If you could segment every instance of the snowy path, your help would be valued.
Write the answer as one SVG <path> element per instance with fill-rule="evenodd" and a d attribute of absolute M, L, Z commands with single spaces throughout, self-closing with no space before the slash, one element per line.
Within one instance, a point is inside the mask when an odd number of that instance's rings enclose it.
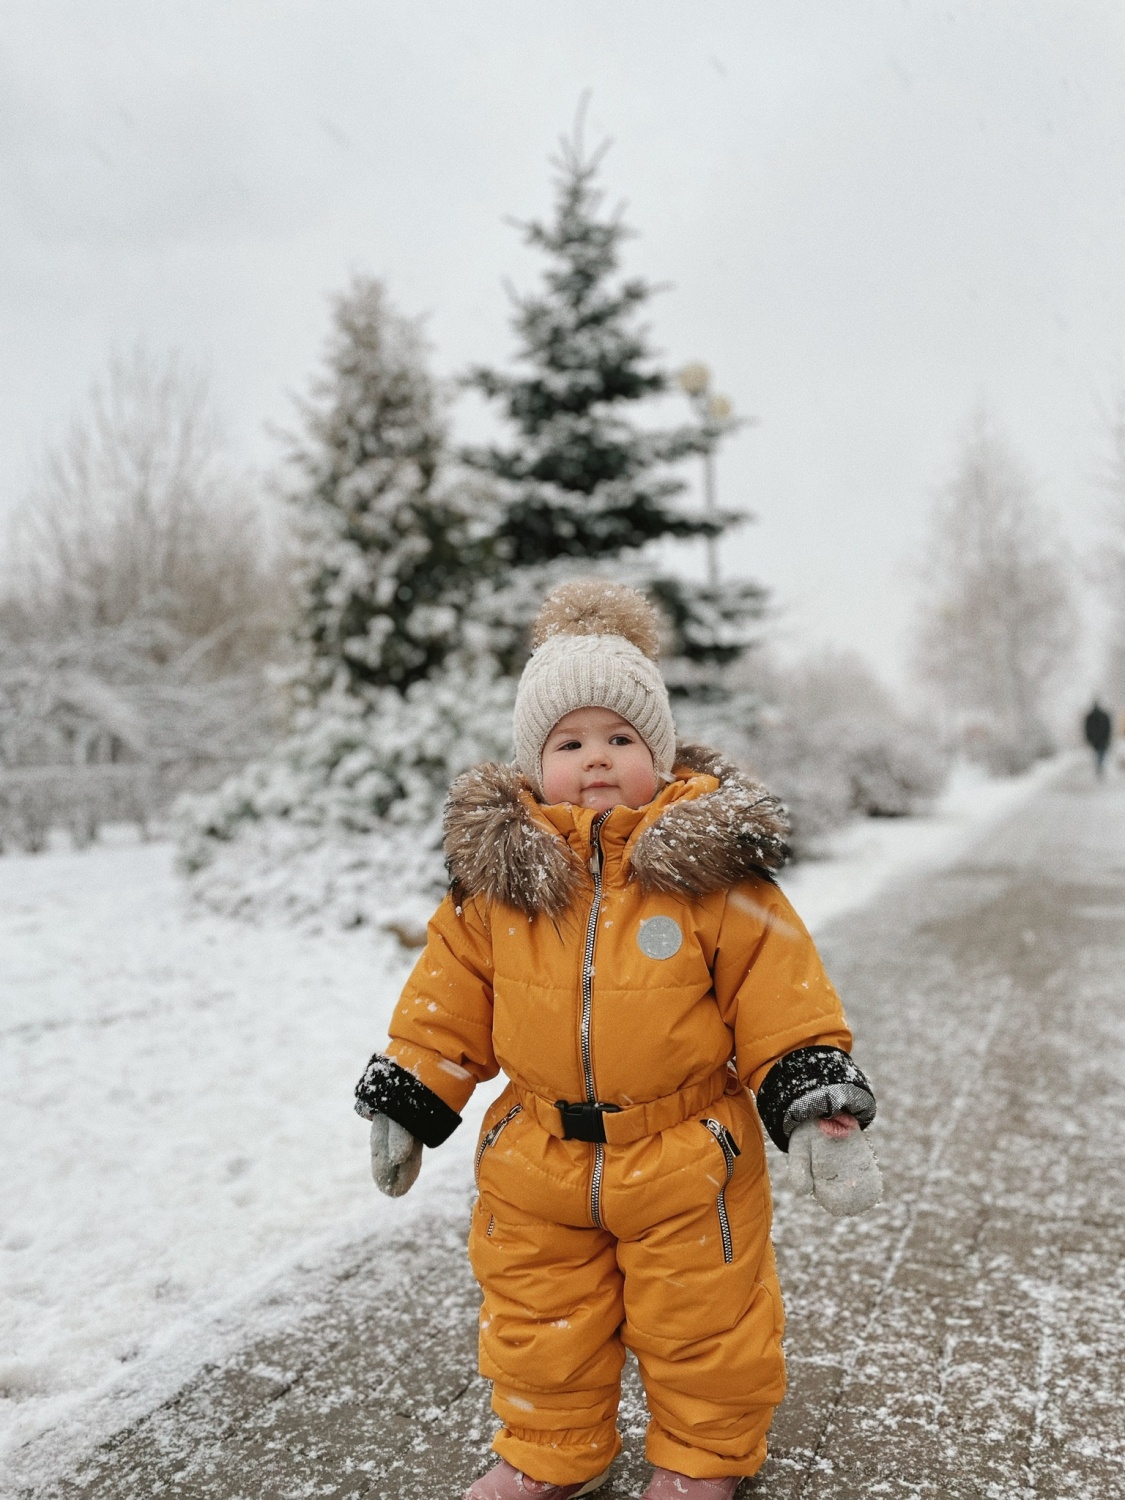
<path fill-rule="evenodd" d="M 0 1148 L 4 1184 L 0 1213 L 0 1456 L 48 1429 L 56 1452 L 112 1430 L 174 1389 L 206 1359 L 219 1357 L 240 1340 L 246 1301 L 373 1230 L 392 1208 L 370 1190 L 364 1132 L 349 1106 L 355 1076 L 379 1038 L 411 960 L 393 941 L 364 933 L 315 935 L 248 927 L 188 910 L 166 845 L 129 844 L 82 853 L 0 859 Z M 468 1139 L 437 1160 L 431 1195 L 463 1171 Z"/>
<path fill-rule="evenodd" d="M 319 1493 L 397 1495 L 374 1477 L 409 1449 L 409 1411 L 458 1428 L 460 1462 L 473 1464 L 489 1425 L 472 1372 L 472 1294 L 460 1250 L 473 1127 L 428 1161 L 424 1187 L 394 1206 L 377 1199 L 367 1183 L 363 1134 L 345 1107 L 357 1064 L 381 1033 L 408 960 L 365 934 L 315 936 L 254 929 L 183 912 L 164 848 L 153 846 L 0 862 L 0 907 L 4 1204 L 0 1216 L 0 1270 L 9 1293 L 0 1327 L 0 1387 L 14 1474 L 45 1477 L 64 1457 L 182 1392 L 125 1444 L 141 1466 L 115 1489 L 97 1464 L 89 1495 L 151 1494 L 153 1443 L 182 1462 L 225 1404 L 265 1401 L 288 1456 L 325 1450 L 324 1413 L 338 1412 Z M 838 1268 L 864 1306 L 926 1220 L 915 1198 L 899 1198 L 877 1219 L 843 1232 L 784 1201 L 777 1231 L 790 1298 L 795 1396 L 781 1416 L 768 1495 L 803 1493 L 780 1486 L 809 1442 L 790 1427 L 816 1420 L 815 1389 L 840 1390 L 836 1350 L 802 1353 L 800 1322 L 833 1311 L 815 1291 L 807 1245 L 836 1258 L 845 1237 L 871 1255 L 843 1254 Z M 940 987 L 914 980 L 901 937 L 872 912 L 829 929 L 827 951 L 885 1100 L 884 1156 L 930 1148 L 911 1134 L 919 1100 L 936 1085 L 907 1027 L 905 1080 L 888 1074 L 902 994 L 926 1016 L 961 1015 Z M 1044 781 L 1021 787 L 960 786 L 937 819 L 849 832 L 853 858 L 796 872 L 793 894 L 816 928 L 907 866 L 941 866 L 979 825 Z M 301 1465 L 270 1490 L 231 1476 L 174 1481 L 173 1494 L 304 1494 Z M 396 1310 L 393 1289 L 423 1261 L 435 1266 L 433 1286 L 413 1280 L 413 1295 L 446 1310 L 426 1324 Z M 900 928 L 915 928 L 946 885 L 933 877 L 914 895 L 894 896 Z M 941 981 L 975 1015 L 988 1005 L 948 960 Z M 1121 791 L 1111 784 L 1104 803 L 1118 812 L 1099 836 L 1125 826 Z M 292 1320 L 316 1311 L 317 1338 L 293 1337 Z M 204 1360 L 225 1372 L 213 1382 L 188 1379 Z M 370 1488 L 348 1487 L 342 1477 L 357 1461 Z M 365 1350 L 358 1367 L 338 1364 L 349 1343 Z M 275 1442 L 260 1432 L 255 1450 L 266 1462 Z M 408 1380 L 386 1352 L 401 1348 Z M 874 932 L 881 962 L 869 963 Z M 929 1494 L 900 1486 L 885 1493 Z"/>

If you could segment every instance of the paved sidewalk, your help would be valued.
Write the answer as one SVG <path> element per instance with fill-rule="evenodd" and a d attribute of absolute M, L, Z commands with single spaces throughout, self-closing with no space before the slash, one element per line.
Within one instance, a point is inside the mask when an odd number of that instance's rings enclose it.
<path fill-rule="evenodd" d="M 903 885 L 873 908 L 838 921 L 821 945 L 857 1032 L 857 1054 L 877 1085 L 881 1116 L 872 1136 L 885 1169 L 888 1203 L 862 1220 L 834 1222 L 777 1183 L 776 1247 L 788 1311 L 790 1393 L 775 1422 L 770 1461 L 742 1493 L 764 1500 L 970 1500 L 1115 1500 L 1125 1492 L 1125 1064 L 1125 782 L 1094 786 L 1085 766 L 1071 770 L 956 868 Z M 71 1480 L 24 1493 L 22 1500 L 292 1500 L 305 1496 L 389 1500 L 454 1500 L 486 1463 L 492 1421 L 475 1365 L 475 1293 L 464 1254 L 465 1217 L 457 1213 L 391 1245 L 374 1245 L 325 1288 L 316 1313 L 296 1331 L 252 1344 L 225 1366 L 202 1371 L 176 1398 L 93 1454 Z M 631 1371 L 621 1418 L 627 1446 L 604 1500 L 638 1496 L 645 1482 L 643 1403 Z"/>

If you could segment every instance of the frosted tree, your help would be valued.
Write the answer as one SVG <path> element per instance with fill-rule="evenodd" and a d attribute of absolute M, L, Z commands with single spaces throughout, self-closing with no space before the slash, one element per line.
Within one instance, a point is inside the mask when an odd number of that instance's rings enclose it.
<path fill-rule="evenodd" d="M 231 463 L 204 379 L 173 355 L 162 359 L 141 348 L 115 359 L 40 463 L 32 492 L 13 518 L 3 553 L 0 583 L 0 839 L 39 848 L 51 826 L 68 825 L 79 842 L 88 842 L 105 820 L 156 815 L 183 787 L 213 784 L 267 745 L 274 731 L 275 694 L 266 670 L 282 646 L 289 600 L 286 572 L 251 483 Z"/>
<path fill-rule="evenodd" d="M 663 428 L 641 427 L 632 415 L 638 405 L 669 390 L 672 381 L 655 359 L 641 315 L 655 289 L 645 279 L 620 274 L 622 246 L 631 233 L 619 214 L 606 212 L 596 180 L 605 149 L 586 154 L 580 123 L 556 159 L 556 198 L 552 219 L 523 225 L 525 241 L 545 254 L 548 261 L 539 290 L 514 297 L 517 370 L 511 373 L 478 366 L 467 383 L 498 405 L 512 439 L 473 448 L 464 457 L 499 488 L 496 546 L 512 569 L 507 588 L 491 602 L 498 655 L 509 671 L 520 664 L 526 625 L 544 588 L 560 570 L 610 566 L 616 575 L 650 587 L 663 604 L 675 636 L 671 656 L 699 664 L 726 664 L 746 648 L 745 621 L 761 614 L 762 590 L 754 585 L 692 586 L 671 575 L 654 580 L 641 552 L 666 539 L 690 540 L 719 534 L 742 517 L 732 512 L 693 515 L 680 503 L 686 484 L 678 465 L 716 444 L 734 424 L 720 417 Z"/>
<path fill-rule="evenodd" d="M 971 751 L 976 746 L 999 770 L 1018 772 L 1051 748 L 1052 696 L 1074 649 L 1075 621 L 1068 567 L 1049 512 L 1034 500 L 1028 476 L 983 412 L 977 414 L 963 443 L 954 477 L 934 501 L 919 610 L 916 662 L 923 677 L 936 689 L 951 726 Z"/>
<path fill-rule="evenodd" d="M 450 484 L 445 471 L 446 433 L 437 387 L 425 364 L 425 351 L 418 324 L 393 312 L 378 281 L 356 277 L 348 292 L 336 299 L 325 371 L 302 408 L 304 431 L 289 455 L 299 481 L 290 491 L 299 540 L 297 579 L 300 598 L 300 635 L 307 657 L 306 688 L 313 699 L 334 688 L 360 695 L 387 687 L 403 693 L 414 683 L 433 677 L 463 643 L 462 616 L 487 561 L 486 539 L 475 532 L 464 485 Z"/>
<path fill-rule="evenodd" d="M 439 867 L 435 821 L 451 778 L 473 761 L 507 754 L 510 689 L 496 671 L 486 632 L 467 617 L 468 607 L 495 567 L 487 497 L 451 465 L 438 387 L 428 370 L 419 326 L 393 311 L 379 282 L 358 276 L 335 302 L 324 370 L 301 406 L 302 430 L 291 442 L 289 500 L 295 523 L 298 657 L 292 680 L 296 708 L 290 732 L 269 757 L 249 766 L 219 791 L 185 811 L 182 862 L 191 871 L 210 865 L 221 845 L 243 839 L 255 826 L 262 865 L 281 860 L 280 847 L 293 834 L 301 853 L 334 845 L 349 867 L 376 882 L 372 832 L 386 840 L 393 828 L 411 829 L 408 852 L 428 880 Z M 388 859 L 405 869 L 404 845 Z M 329 885 L 340 875 L 326 855 Z"/>
<path fill-rule="evenodd" d="M 205 380 L 173 355 L 163 360 L 140 347 L 127 357 L 115 357 L 58 443 L 46 453 L 27 503 L 16 512 L 9 534 L 0 589 L 0 627 L 12 638 L 62 637 L 123 629 L 132 649 L 145 637 L 145 655 L 170 663 L 189 650 L 194 663 L 214 674 L 259 663 L 275 647 L 286 609 L 285 582 L 252 489 L 230 464 Z"/>

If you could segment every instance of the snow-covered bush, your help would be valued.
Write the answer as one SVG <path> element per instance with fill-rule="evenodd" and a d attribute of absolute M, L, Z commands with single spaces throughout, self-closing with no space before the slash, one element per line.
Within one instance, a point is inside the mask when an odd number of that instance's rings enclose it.
<path fill-rule="evenodd" d="M 416 680 L 403 694 L 389 687 L 356 696 L 339 687 L 297 710 L 288 732 L 209 793 L 182 797 L 174 809 L 180 869 L 190 878 L 193 896 L 216 911 L 251 918 L 273 911 L 297 920 L 351 926 L 374 921 L 395 930 L 399 907 L 416 913 L 419 890 L 429 905 L 445 883 L 440 843 L 440 811 L 451 779 L 477 760 L 509 758 L 513 683 L 471 660 L 451 663 L 437 678 Z"/>
<path fill-rule="evenodd" d="M 411 941 L 444 885 L 440 822 L 441 806 L 452 776 L 480 760 L 509 758 L 513 682 L 493 675 L 449 672 L 434 680 L 419 680 L 403 695 L 385 689 L 375 701 L 362 702 L 341 691 L 303 712 L 291 735 L 269 756 L 248 766 L 208 797 L 182 799 L 178 807 L 181 868 L 192 877 L 195 896 L 216 911 L 251 918 L 274 912 L 298 921 L 349 927 L 373 922 Z"/>
<path fill-rule="evenodd" d="M 850 653 L 831 653 L 783 667 L 760 667 L 758 689 L 765 704 L 747 733 L 744 752 L 769 787 L 788 804 L 793 822 L 793 848 L 807 854 L 825 832 L 854 816 L 900 816 L 924 810 L 945 784 L 948 761 L 933 730 L 903 715 L 860 657 Z"/>
<path fill-rule="evenodd" d="M 272 818 L 365 833 L 384 823 L 423 825 L 439 810 L 451 777 L 478 759 L 510 754 L 510 722 L 513 686 L 509 680 L 480 671 L 473 673 L 447 672 L 435 679 L 417 681 L 402 696 L 389 689 L 362 701 L 339 690 L 300 712 L 292 732 L 265 758 L 247 766 L 210 797 L 188 800 L 184 805 L 185 826 L 204 842 L 197 853 L 186 847 L 182 858 L 189 870 L 207 863 L 206 841 L 230 841 L 241 823 Z"/>
<path fill-rule="evenodd" d="M 214 912 L 252 922 L 274 918 L 314 931 L 371 927 L 392 933 L 407 947 L 421 946 L 427 921 L 448 884 L 440 851 L 440 818 L 421 825 L 377 824 L 368 833 L 302 823 L 278 817 L 240 825 L 236 840 L 209 850 L 209 861 L 191 876 L 192 897 Z"/>
<path fill-rule="evenodd" d="M 1016 776 L 1025 772 L 1037 762 L 1054 753 L 1058 747 L 1054 734 L 1042 720 L 1036 720 L 1019 729 L 991 714 L 978 713 L 955 715 L 951 737 L 961 752 L 970 760 L 985 768 L 992 776 Z"/>
<path fill-rule="evenodd" d="M 136 621 L 54 637 L 49 634 L 0 640 L 0 846 L 33 852 L 46 846 L 52 828 L 65 829 L 78 847 L 92 842 L 105 823 L 132 822 L 144 832 L 181 790 L 212 786 L 263 748 L 271 736 L 275 694 L 263 671 L 248 670 L 216 677 L 203 672 L 193 643 L 183 644 L 172 629 L 155 622 Z"/>
<path fill-rule="evenodd" d="M 0 770 L 0 854 L 11 848 L 33 854 L 46 849 L 53 829 L 64 829 L 77 849 L 94 843 L 103 825 L 132 823 L 143 837 L 168 800 L 158 769 L 141 763 L 40 766 Z"/>

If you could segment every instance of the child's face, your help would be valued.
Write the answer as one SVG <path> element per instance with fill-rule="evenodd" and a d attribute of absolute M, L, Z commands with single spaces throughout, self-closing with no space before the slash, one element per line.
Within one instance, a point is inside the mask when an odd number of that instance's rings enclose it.
<path fill-rule="evenodd" d="M 651 801 L 657 790 L 652 754 L 638 732 L 618 714 L 604 708 L 592 707 L 572 711 L 555 725 L 545 742 L 541 762 L 541 777 L 545 801 L 549 804 L 567 802 L 601 811 L 620 805 L 638 808 Z"/>

